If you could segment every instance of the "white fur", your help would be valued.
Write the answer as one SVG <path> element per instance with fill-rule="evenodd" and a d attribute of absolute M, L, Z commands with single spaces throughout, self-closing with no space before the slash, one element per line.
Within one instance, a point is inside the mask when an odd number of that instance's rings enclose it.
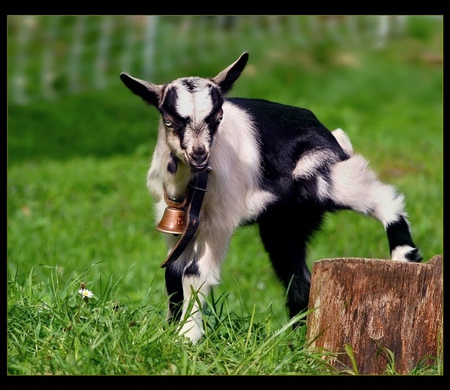
<path fill-rule="evenodd" d="M 332 185 L 330 196 L 335 202 L 351 208 L 359 212 L 367 215 L 371 215 L 380 220 L 386 228 L 389 223 L 398 220 L 398 215 L 405 215 L 404 211 L 404 200 L 403 195 L 397 193 L 394 187 L 380 182 L 373 171 L 369 168 L 366 160 L 361 155 L 355 154 L 350 159 L 336 163 L 331 169 Z"/>
<path fill-rule="evenodd" d="M 216 226 L 207 227 L 214 229 L 220 225 L 224 225 L 234 229 L 244 222 L 258 216 L 270 201 L 274 200 L 273 195 L 259 189 L 259 182 L 261 175 L 260 168 L 261 164 L 259 148 L 255 138 L 253 125 L 245 111 L 226 101 L 223 106 L 224 113 L 222 122 L 216 136 L 211 155 L 210 164 L 213 170 L 208 183 L 208 191 L 205 197 L 203 208 L 209 210 L 207 218 Z M 226 214 L 222 210 L 227 210 Z"/>
<path fill-rule="evenodd" d="M 307 179 L 316 175 L 318 170 L 321 166 L 328 165 L 333 162 L 338 161 L 336 155 L 329 150 L 325 149 L 312 149 L 307 152 L 299 159 L 293 172 L 293 178 L 303 178 Z"/>
<path fill-rule="evenodd" d="M 391 256 L 392 260 L 404 261 L 408 261 L 408 258 L 407 260 L 406 255 L 415 249 L 408 245 L 403 245 L 405 246 L 399 246 L 395 248 L 392 252 Z"/>
<path fill-rule="evenodd" d="M 178 95 L 176 109 L 180 116 L 189 117 L 197 124 L 202 122 L 206 116 L 211 113 L 212 103 L 210 98 L 208 85 L 212 83 L 205 79 L 195 77 L 185 78 L 194 84 L 198 87 L 192 91 L 188 91 L 181 83 L 183 79 L 178 79 L 171 83 L 171 88 L 176 87 L 177 93 Z"/>
<path fill-rule="evenodd" d="M 340 128 L 333 130 L 332 133 L 333 135 L 336 139 L 344 151 L 350 156 L 354 155 L 353 147 L 349 138 L 345 132 Z"/>
<path fill-rule="evenodd" d="M 183 278 L 184 304 L 181 317 L 185 319 L 179 334 L 183 334 L 195 343 L 203 333 L 201 317 L 201 307 L 212 286 L 217 285 L 220 280 L 220 265 L 226 255 L 230 241 L 235 229 L 247 220 L 251 220 L 261 213 L 268 204 L 275 199 L 271 193 L 261 190 L 258 185 L 260 177 L 260 153 L 254 134 L 253 126 L 245 112 L 229 102 L 225 102 L 223 106 L 224 115 L 213 145 L 209 164 L 212 168 L 208 181 L 208 185 L 200 215 L 201 222 L 195 242 L 192 242 L 177 261 L 177 266 L 184 268 L 197 254 L 200 277 L 188 276 Z M 158 141 L 147 177 L 147 185 L 150 192 L 157 200 L 156 217 L 159 221 L 165 209 L 162 189 L 165 184 L 170 198 L 183 198 L 189 177 L 189 169 L 183 164 L 178 164 L 178 170 L 173 181 L 173 175 L 167 172 L 168 150 L 164 137 L 158 137 Z M 167 238 L 168 254 L 172 249 L 177 241 L 171 236 Z M 198 293 L 196 300 L 189 313 L 192 289 Z M 160 132 L 165 130 L 160 126 Z"/>
<path fill-rule="evenodd" d="M 297 162 L 292 174 L 294 179 L 302 178 L 307 179 L 318 175 L 318 170 L 321 166 L 334 164 L 337 160 L 337 157 L 330 151 L 326 149 L 313 149 L 304 154 Z M 353 147 L 348 136 L 342 129 L 339 128 L 331 132 L 342 148 L 349 156 L 353 156 Z M 327 198 L 329 190 L 329 186 L 322 176 L 318 176 L 318 195 L 322 200 Z"/>
<path fill-rule="evenodd" d="M 317 178 L 317 193 L 319 197 L 320 200 L 324 200 L 328 199 L 330 190 L 330 186 L 326 180 L 321 176 L 319 175 Z"/>

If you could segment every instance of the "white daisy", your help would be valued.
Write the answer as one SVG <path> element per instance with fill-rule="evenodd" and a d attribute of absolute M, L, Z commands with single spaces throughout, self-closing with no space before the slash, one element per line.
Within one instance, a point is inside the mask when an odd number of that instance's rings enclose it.
<path fill-rule="evenodd" d="M 81 298 L 91 298 L 95 295 L 92 292 L 92 291 L 82 288 L 77 292 L 83 297 Z"/>

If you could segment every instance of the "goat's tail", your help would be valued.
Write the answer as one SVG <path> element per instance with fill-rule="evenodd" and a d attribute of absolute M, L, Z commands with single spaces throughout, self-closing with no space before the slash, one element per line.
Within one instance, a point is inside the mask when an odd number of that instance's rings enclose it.
<path fill-rule="evenodd" d="M 417 262 L 422 260 L 418 249 L 413 242 L 407 215 L 404 209 L 404 196 L 398 192 L 393 186 L 380 182 L 374 173 L 368 166 L 367 162 L 361 155 L 355 154 L 348 159 L 335 164 L 332 168 L 331 176 L 332 182 L 330 196 L 337 205 L 344 208 L 349 208 L 366 215 L 371 215 L 382 222 L 387 234 L 391 256 L 395 260 L 403 260 Z"/>

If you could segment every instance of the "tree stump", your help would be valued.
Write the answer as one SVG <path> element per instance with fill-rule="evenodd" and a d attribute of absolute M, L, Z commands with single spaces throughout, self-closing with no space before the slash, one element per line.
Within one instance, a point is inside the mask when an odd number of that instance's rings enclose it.
<path fill-rule="evenodd" d="M 441 357 L 443 334 L 443 288 L 442 255 L 437 255 L 425 263 L 412 263 L 392 260 L 360 258 L 324 259 L 316 262 L 312 269 L 309 307 L 310 313 L 307 318 L 307 339 L 314 350 L 332 352 L 330 363 L 340 370 L 353 369 L 352 358 L 355 363 L 359 374 L 382 374 L 389 367 L 401 374 L 409 373 L 420 362 L 427 364 L 432 362 L 428 357 Z M 353 351 L 353 359 L 348 352 Z"/>

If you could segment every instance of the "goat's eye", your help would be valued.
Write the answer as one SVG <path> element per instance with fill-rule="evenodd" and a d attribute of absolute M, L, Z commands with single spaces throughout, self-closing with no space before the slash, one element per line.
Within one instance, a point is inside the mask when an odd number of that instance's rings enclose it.
<path fill-rule="evenodd" d="M 170 127 L 169 128 L 173 126 L 172 122 L 169 120 L 165 118 L 164 117 L 163 121 L 166 127 Z"/>

